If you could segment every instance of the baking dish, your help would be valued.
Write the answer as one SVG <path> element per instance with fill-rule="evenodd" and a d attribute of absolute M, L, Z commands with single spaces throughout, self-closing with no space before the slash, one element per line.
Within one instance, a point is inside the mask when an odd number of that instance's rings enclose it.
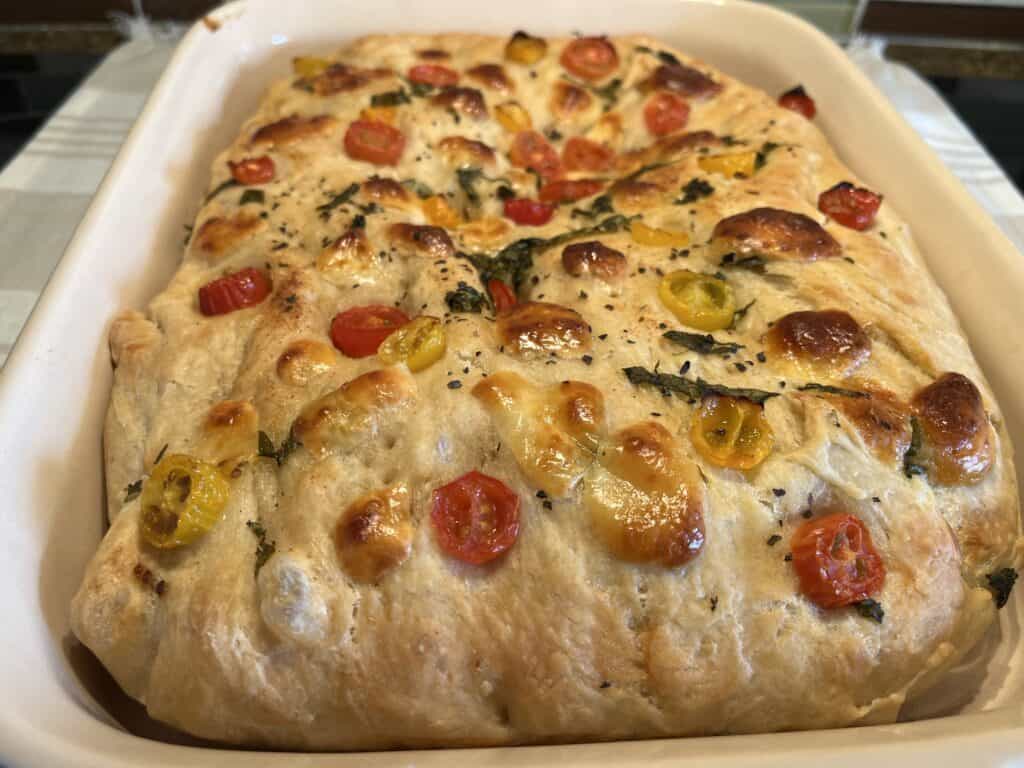
<path fill-rule="evenodd" d="M 568 746 L 346 755 L 291 755 L 223 750 L 183 743 L 140 719 L 138 710 L 119 700 L 67 633 L 67 606 L 104 528 L 100 431 L 111 379 L 105 337 L 108 321 L 119 307 L 142 306 L 164 284 L 178 263 L 184 225 L 192 220 L 215 152 L 230 141 L 271 77 L 286 71 L 292 54 L 329 49 L 345 38 L 369 32 L 462 30 L 504 33 L 523 27 L 539 33 L 648 31 L 773 94 L 802 81 L 819 103 L 819 123 L 848 164 L 908 220 L 938 282 L 946 289 L 1002 405 L 1012 435 L 1024 440 L 1024 397 L 1014 385 L 1016 300 L 1024 288 L 1024 260 L 947 170 L 834 44 L 806 23 L 766 6 L 705 0 L 638 0 L 627 8 L 607 2 L 588 4 L 584 15 L 571 0 L 553 0 L 494 7 L 462 0 L 384 0 L 369 13 L 349 0 L 315 0 L 298 5 L 251 0 L 226 6 L 187 34 L 96 197 L 0 377 L 0 418 L 7 439 L 0 446 L 0 484 L 7 502 L 0 524 L 5 546 L 0 592 L 9 618 L 0 660 L 0 760 L 13 766 L 94 765 L 417 765 L 675 765 L 685 758 L 723 767 L 753 760 L 769 765 L 861 765 L 864 760 L 980 765 L 1003 763 L 1024 749 L 1024 689 L 1020 681 L 1019 597 L 1003 612 L 1000 625 L 950 682 L 905 713 L 917 721 L 840 731 Z"/>

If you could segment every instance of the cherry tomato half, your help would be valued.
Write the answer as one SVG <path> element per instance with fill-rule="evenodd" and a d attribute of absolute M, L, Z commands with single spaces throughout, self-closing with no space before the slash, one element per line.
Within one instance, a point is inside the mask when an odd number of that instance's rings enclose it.
<path fill-rule="evenodd" d="M 816 112 L 816 106 L 814 101 L 806 92 L 802 86 L 799 85 L 794 88 L 782 94 L 779 98 L 778 102 L 780 106 L 802 114 L 808 119 L 814 119 Z"/>
<path fill-rule="evenodd" d="M 712 463 L 724 467 L 745 470 L 752 469 L 762 462 L 772 450 L 774 438 L 772 429 L 764 414 L 764 407 L 745 399 L 726 396 L 710 395 L 702 399 L 700 408 L 693 413 L 690 429 L 691 440 L 700 455 Z"/>
<path fill-rule="evenodd" d="M 253 268 L 247 268 L 217 279 L 201 287 L 198 292 L 199 309 L 204 316 L 212 316 L 225 314 L 258 304 L 264 300 L 271 290 L 270 279 L 262 272 Z"/>
<path fill-rule="evenodd" d="M 545 178 L 553 178 L 562 175 L 562 166 L 557 152 L 543 135 L 536 131 L 524 130 L 515 134 L 510 151 L 510 159 L 513 165 L 522 168 L 532 169 Z"/>
<path fill-rule="evenodd" d="M 883 197 L 865 188 L 857 187 L 848 182 L 840 182 L 820 195 L 818 201 L 819 210 L 842 225 L 860 231 L 871 227 Z"/>
<path fill-rule="evenodd" d="M 519 497 L 501 481 L 474 470 L 433 491 L 431 517 L 440 547 L 449 555 L 465 562 L 478 565 L 491 561 L 510 549 L 517 539 L 519 528 Z"/>
<path fill-rule="evenodd" d="M 547 183 L 541 188 L 538 197 L 542 202 L 559 203 L 573 202 L 596 194 L 604 189 L 605 182 L 595 179 L 582 179 L 578 180 L 558 180 Z"/>
<path fill-rule="evenodd" d="M 246 158 L 236 163 L 229 161 L 229 166 L 233 179 L 242 185 L 255 185 L 262 184 L 272 181 L 275 175 L 275 164 L 269 156 Z"/>
<path fill-rule="evenodd" d="M 444 66 L 432 64 L 419 64 L 410 68 L 407 75 L 409 80 L 415 83 L 439 87 L 455 85 L 458 81 L 459 77 L 458 73 Z"/>
<path fill-rule="evenodd" d="M 491 296 L 496 313 L 515 307 L 518 302 L 515 292 L 507 283 L 497 279 L 493 279 L 487 282 L 487 288 Z"/>
<path fill-rule="evenodd" d="M 549 222 L 555 210 L 555 205 L 524 198 L 513 198 L 505 201 L 503 207 L 503 215 L 520 225 L 533 226 L 541 226 Z"/>
<path fill-rule="evenodd" d="M 351 158 L 380 165 L 396 165 L 404 149 L 406 140 L 401 131 L 384 122 L 365 120 L 356 120 L 347 129 L 344 139 L 345 152 Z"/>
<path fill-rule="evenodd" d="M 603 37 L 582 37 L 574 40 L 567 45 L 561 54 L 560 61 L 563 66 L 573 74 L 585 80 L 594 81 L 602 79 L 619 67 L 619 58 L 615 48 L 610 41 Z"/>
<path fill-rule="evenodd" d="M 572 137 L 565 144 L 562 154 L 562 160 L 566 169 L 570 171 L 604 172 L 611 168 L 614 160 L 615 154 L 613 150 L 599 143 L 580 137 Z"/>
<path fill-rule="evenodd" d="M 688 121 L 690 110 L 689 104 L 682 98 L 674 94 L 666 92 L 660 92 L 651 97 L 647 102 L 643 111 L 645 123 L 649 132 L 656 136 L 664 136 L 681 130 Z"/>
<path fill-rule="evenodd" d="M 799 580 L 801 592 L 813 602 L 823 608 L 841 607 L 863 600 L 877 593 L 885 581 L 885 568 L 881 558 L 874 549 L 869 532 L 857 517 L 843 513 L 835 513 L 824 517 L 807 521 L 795 532 L 791 541 L 792 561 Z"/>
<path fill-rule="evenodd" d="M 398 308 L 382 305 L 368 305 L 349 309 L 336 315 L 332 321 L 330 333 L 333 344 L 348 357 L 359 358 L 375 354 L 383 341 L 394 331 L 409 322 L 409 317 Z"/>

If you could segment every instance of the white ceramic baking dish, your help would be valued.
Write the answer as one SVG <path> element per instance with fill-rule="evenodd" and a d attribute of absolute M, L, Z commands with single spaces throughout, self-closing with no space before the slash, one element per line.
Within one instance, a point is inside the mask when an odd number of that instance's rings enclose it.
<path fill-rule="evenodd" d="M 212 749 L 140 737 L 129 731 L 162 734 L 115 694 L 68 636 L 68 603 L 104 530 L 100 431 L 111 379 L 105 336 L 109 319 L 119 307 L 145 306 L 179 263 L 184 224 L 191 222 L 215 152 L 230 141 L 271 77 L 286 71 L 293 53 L 329 49 L 348 37 L 380 31 L 464 30 L 506 33 L 522 27 L 540 33 L 648 31 L 773 94 L 802 81 L 819 103 L 818 122 L 851 167 L 908 219 L 933 272 L 950 297 L 998 396 L 1016 443 L 1024 446 L 1024 389 L 1018 386 L 1020 297 L 1024 294 L 1024 260 L 937 158 L 831 41 L 802 21 L 763 5 L 709 0 L 632 0 L 628 5 L 607 0 L 523 0 L 498 4 L 467 0 L 407 0 L 282 2 L 245 0 L 224 7 L 186 36 L 105 180 L 0 376 L 0 488 L 4 504 L 0 513 L 0 604 L 7 623 L 0 635 L 0 762 L 11 766 L 414 766 L 674 766 L 687 759 L 707 765 L 855 766 L 871 761 L 884 765 L 1002 765 L 1024 759 L 1024 688 L 1019 679 L 1021 589 L 975 660 L 938 694 L 921 703 L 910 715 L 945 715 L 902 724 L 836 731 L 550 747 L 341 755 L 292 755 Z"/>

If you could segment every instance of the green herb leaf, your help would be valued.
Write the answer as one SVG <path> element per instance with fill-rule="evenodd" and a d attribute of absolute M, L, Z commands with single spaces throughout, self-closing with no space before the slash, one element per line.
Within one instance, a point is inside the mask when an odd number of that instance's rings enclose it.
<path fill-rule="evenodd" d="M 124 490 L 124 503 L 128 503 L 136 498 L 140 495 L 143 483 L 142 478 L 127 485 Z"/>
<path fill-rule="evenodd" d="M 425 83 L 417 82 L 413 82 L 403 78 L 403 79 L 407 84 L 412 95 L 420 98 L 432 95 L 435 90 L 434 86 Z"/>
<path fill-rule="evenodd" d="M 606 218 L 596 225 L 565 232 L 548 239 L 540 246 L 541 250 L 545 250 L 578 238 L 617 232 L 627 228 L 630 222 L 640 217 L 639 215 L 628 217 L 621 214 L 616 214 Z"/>
<path fill-rule="evenodd" d="M 316 209 L 324 220 L 328 219 L 334 209 L 349 202 L 360 189 L 359 183 L 353 183 L 340 193 L 333 196 L 328 202 L 317 207 Z"/>
<path fill-rule="evenodd" d="M 240 206 L 252 203 L 263 205 L 265 201 L 265 196 L 263 190 L 253 189 L 245 189 L 242 194 L 239 201 Z"/>
<path fill-rule="evenodd" d="M 861 616 L 881 624 L 883 623 L 885 613 L 880 603 L 871 598 L 867 598 L 854 604 L 856 609 Z"/>
<path fill-rule="evenodd" d="M 476 267 L 480 274 L 481 283 L 486 287 L 491 280 L 497 279 L 518 291 L 533 265 L 533 250 L 545 242 L 542 238 L 524 238 L 511 243 L 495 255 L 458 253 L 457 255 L 468 260 Z"/>
<path fill-rule="evenodd" d="M 657 162 L 644 165 L 638 169 L 619 180 L 621 182 L 632 181 L 649 172 L 670 165 L 671 163 L 662 161 L 664 162 Z"/>
<path fill-rule="evenodd" d="M 210 202 L 215 197 L 225 190 L 235 187 L 240 186 L 239 182 L 232 178 L 223 182 L 210 192 L 204 200 L 204 204 Z"/>
<path fill-rule="evenodd" d="M 866 392 L 842 388 L 830 385 L 824 385 L 812 382 L 810 382 L 796 388 L 800 391 L 811 391 L 853 398 L 871 398 L 870 393 Z"/>
<path fill-rule="evenodd" d="M 757 151 L 755 161 L 755 170 L 761 169 L 766 164 L 769 154 L 784 145 L 782 145 L 769 141 L 763 143 L 759 151 Z"/>
<path fill-rule="evenodd" d="M 158 465 L 164 456 L 169 446 L 166 442 L 158 453 L 154 461 L 153 466 Z"/>
<path fill-rule="evenodd" d="M 451 312 L 468 313 L 481 313 L 487 302 L 486 297 L 479 291 L 463 281 L 459 281 L 457 289 L 447 292 L 445 296 L 445 301 Z"/>
<path fill-rule="evenodd" d="M 614 213 L 613 203 L 611 197 L 605 193 L 595 198 L 588 209 L 573 208 L 570 215 L 571 218 L 583 218 L 592 220 L 601 215 Z"/>
<path fill-rule="evenodd" d="M 748 304 L 734 311 L 732 320 L 729 327 L 730 329 L 735 327 L 746 315 L 750 308 L 756 303 L 756 299 L 750 301 Z"/>
<path fill-rule="evenodd" d="M 456 175 L 458 184 L 465 194 L 466 198 L 470 205 L 477 206 L 480 202 L 480 197 L 475 188 L 475 184 L 483 175 L 481 168 L 471 167 L 465 168 L 460 168 L 456 171 Z"/>
<path fill-rule="evenodd" d="M 911 478 L 915 476 L 927 474 L 927 470 L 922 464 L 915 463 L 922 446 L 922 435 L 919 423 L 916 417 L 912 415 L 911 420 L 911 427 L 912 431 L 910 444 L 904 455 L 903 462 L 904 473 L 907 478 Z"/>
<path fill-rule="evenodd" d="M 267 541 L 267 533 L 265 528 L 260 521 L 249 520 L 245 523 L 249 530 L 257 537 L 257 548 L 255 553 L 254 578 L 269 559 L 276 551 L 276 541 Z"/>
<path fill-rule="evenodd" d="M 631 383 L 637 386 L 654 386 L 666 394 L 670 393 L 682 396 L 691 401 L 697 401 L 708 395 L 718 395 L 746 399 L 760 406 L 769 399 L 780 394 L 756 389 L 735 388 L 709 383 L 700 378 L 694 380 L 684 376 L 650 371 L 642 367 L 635 366 L 622 369 Z"/>
<path fill-rule="evenodd" d="M 646 46 L 636 46 L 635 50 L 639 52 L 651 54 L 656 56 L 662 62 L 669 65 L 680 65 L 681 63 L 677 57 L 671 53 L 666 51 L 656 51 Z"/>
<path fill-rule="evenodd" d="M 678 331 L 667 331 L 662 336 L 674 344 L 684 347 L 700 354 L 706 354 L 727 355 L 732 354 L 745 347 L 737 343 L 728 343 L 718 342 L 711 334 L 701 334 Z"/>
<path fill-rule="evenodd" d="M 680 205 L 693 203 L 702 198 L 711 196 L 714 192 L 713 186 L 705 179 L 697 178 L 693 178 L 685 185 L 681 189 L 683 196 L 674 201 L 675 204 Z"/>
<path fill-rule="evenodd" d="M 425 199 L 434 195 L 433 190 L 427 185 L 415 179 L 410 178 L 403 180 L 400 182 L 403 186 L 412 191 L 421 199 Z"/>
<path fill-rule="evenodd" d="M 619 92 L 623 82 L 621 78 L 614 78 L 606 84 L 602 86 L 597 86 L 582 82 L 563 74 L 562 78 L 567 81 L 576 86 L 590 91 L 604 102 L 603 111 L 606 112 L 613 108 L 619 97 Z"/>
<path fill-rule="evenodd" d="M 376 107 L 394 107 L 412 102 L 407 92 L 403 88 L 398 90 L 375 94 L 371 98 L 371 106 Z"/>
<path fill-rule="evenodd" d="M 294 450 L 301 447 L 301 443 L 296 440 L 290 433 L 281 444 L 280 448 L 275 449 L 271 440 L 265 432 L 261 431 L 258 434 L 258 455 L 261 457 L 274 459 L 278 466 L 281 466 Z"/>
<path fill-rule="evenodd" d="M 766 274 L 764 258 L 758 255 L 751 255 L 737 259 L 735 253 L 727 253 L 722 258 L 719 265 L 724 268 L 734 268 L 747 270 L 762 275 Z"/>
<path fill-rule="evenodd" d="M 1008 601 L 1018 575 L 1015 569 L 1007 567 L 1008 568 L 1002 568 L 986 576 L 988 584 L 988 589 L 992 592 L 997 609 L 1004 607 Z"/>

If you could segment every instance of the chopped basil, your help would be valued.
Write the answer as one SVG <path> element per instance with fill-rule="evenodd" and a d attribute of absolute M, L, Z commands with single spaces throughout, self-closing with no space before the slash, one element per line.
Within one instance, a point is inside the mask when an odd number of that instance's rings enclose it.
<path fill-rule="evenodd" d="M 123 503 L 127 503 L 135 499 L 140 495 L 143 483 L 143 479 L 139 479 L 126 486 L 124 490 L 124 499 Z"/>
<path fill-rule="evenodd" d="M 461 252 L 457 255 L 470 261 L 478 270 L 482 284 L 487 287 L 491 280 L 499 280 L 517 292 L 533 265 L 533 250 L 545 241 L 540 238 L 525 238 L 513 242 L 492 257 L 486 254 L 470 254 Z"/>
<path fill-rule="evenodd" d="M 922 435 L 919 423 L 916 417 L 912 415 L 911 420 L 911 441 L 907 450 L 904 455 L 903 464 L 904 473 L 907 478 L 911 478 L 917 475 L 924 475 L 928 472 L 923 465 L 916 463 L 916 459 L 922 447 Z"/>
<path fill-rule="evenodd" d="M 447 292 L 445 296 L 445 301 L 451 312 L 468 313 L 480 313 L 487 304 L 487 298 L 479 291 L 463 281 L 459 281 L 457 289 Z"/>
<path fill-rule="evenodd" d="M 265 528 L 260 521 L 249 520 L 245 523 L 249 530 L 257 537 L 257 548 L 255 553 L 254 576 L 258 575 L 259 571 L 276 551 L 276 541 L 267 541 L 267 533 Z"/>
<path fill-rule="evenodd" d="M 738 322 L 744 318 L 751 307 L 756 303 L 756 299 L 750 301 L 748 304 L 738 309 L 733 313 L 733 317 L 729 327 L 730 329 L 735 327 L 738 323 Z"/>
<path fill-rule="evenodd" d="M 327 220 L 334 209 L 351 201 L 352 197 L 359 191 L 360 187 L 359 183 L 352 183 L 342 192 L 332 196 L 328 202 L 316 207 L 322 219 Z"/>
<path fill-rule="evenodd" d="M 800 391 L 811 391 L 853 398 L 871 398 L 870 394 L 866 392 L 842 388 L 830 385 L 824 385 L 812 382 L 796 387 Z"/>
<path fill-rule="evenodd" d="M 465 194 L 468 202 L 474 206 L 479 205 L 480 198 L 474 187 L 476 181 L 482 177 L 483 173 L 481 169 L 473 167 L 467 167 L 465 168 L 459 168 L 456 172 L 457 182 Z"/>
<path fill-rule="evenodd" d="M 662 336 L 674 344 L 684 347 L 700 354 L 729 355 L 743 349 L 745 345 L 717 341 L 711 334 L 701 334 L 678 331 L 666 331 Z"/>
<path fill-rule="evenodd" d="M 641 166 L 641 167 L 619 180 L 620 182 L 632 181 L 649 172 L 670 165 L 670 162 L 656 162 Z"/>
<path fill-rule="evenodd" d="M 622 369 L 629 381 L 636 386 L 646 385 L 658 388 L 665 394 L 674 394 L 682 396 L 691 401 L 697 401 L 708 395 L 719 395 L 745 399 L 760 405 L 779 394 L 755 389 L 734 388 L 709 383 L 698 377 L 696 380 L 683 376 L 650 371 L 642 367 L 636 366 Z"/>
<path fill-rule="evenodd" d="M 540 247 L 543 250 L 556 246 L 580 237 L 618 232 L 626 228 L 632 220 L 640 217 L 638 216 L 629 217 L 619 214 L 615 214 L 604 219 L 596 225 L 568 231 L 543 241 Z"/>
<path fill-rule="evenodd" d="M 577 208 L 573 208 L 570 215 L 571 218 L 584 218 L 592 220 L 601 215 L 614 213 L 613 203 L 611 197 L 606 194 L 602 194 L 593 200 L 589 208 L 585 209 Z"/>
<path fill-rule="evenodd" d="M 416 97 L 424 97 L 432 95 L 434 93 L 435 87 L 426 83 L 412 82 L 403 78 L 409 87 L 411 94 Z"/>
<path fill-rule="evenodd" d="M 596 86 L 581 82 L 563 74 L 563 79 L 580 88 L 587 89 L 604 102 L 603 111 L 606 112 L 613 108 L 619 97 L 619 91 L 623 82 L 621 78 L 615 78 L 603 86 Z"/>
<path fill-rule="evenodd" d="M 427 185 L 415 179 L 410 178 L 403 180 L 400 182 L 403 186 L 412 191 L 421 199 L 425 199 L 434 195 L 433 190 Z"/>
<path fill-rule="evenodd" d="M 675 200 L 673 204 L 680 205 L 693 203 L 702 198 L 711 196 L 714 192 L 713 186 L 705 179 L 695 177 L 686 184 L 681 189 L 683 196 Z"/>
<path fill-rule="evenodd" d="M 371 97 L 371 106 L 376 107 L 394 107 L 412 102 L 407 92 L 403 88 L 398 90 L 376 94 Z"/>
<path fill-rule="evenodd" d="M 1017 579 L 1018 575 L 1015 569 L 1007 567 L 1008 568 L 1002 568 L 986 576 L 988 584 L 988 589 L 992 592 L 997 609 L 1004 607 L 1008 601 L 1012 590 Z"/>
<path fill-rule="evenodd" d="M 302 445 L 290 434 L 286 437 L 279 448 L 275 449 L 273 443 L 267 434 L 263 431 L 259 431 L 258 436 L 258 456 L 266 458 L 271 458 L 275 460 L 278 466 L 281 466 L 292 452 Z"/>
<path fill-rule="evenodd" d="M 232 178 L 223 182 L 211 191 L 204 200 L 204 204 L 209 202 L 220 193 L 228 189 L 239 186 L 241 184 L 236 180 Z"/>
<path fill-rule="evenodd" d="M 766 274 L 764 258 L 758 255 L 753 255 L 744 257 L 737 259 L 736 254 L 731 252 L 724 255 L 720 262 L 719 266 L 726 268 L 731 268 L 744 269 L 762 275 Z"/>
<path fill-rule="evenodd" d="M 158 465 L 164 456 L 169 446 L 166 442 L 158 453 L 154 461 L 153 466 Z"/>
<path fill-rule="evenodd" d="M 774 142 L 768 141 L 762 144 L 761 148 L 757 151 L 755 161 L 755 170 L 761 169 L 766 163 L 769 154 L 784 145 L 778 144 Z"/>
<path fill-rule="evenodd" d="M 360 213 L 353 217 L 350 227 L 352 229 L 365 229 L 366 223 L 366 218 L 364 214 Z"/>
<path fill-rule="evenodd" d="M 252 203 L 262 205 L 265 201 L 265 196 L 263 190 L 253 189 L 245 189 L 242 194 L 239 201 L 240 206 Z"/>
<path fill-rule="evenodd" d="M 636 46 L 635 50 L 639 52 L 655 55 L 662 63 L 675 66 L 682 64 L 677 57 L 671 53 L 666 51 L 656 51 L 646 46 Z"/>
<path fill-rule="evenodd" d="M 885 613 L 880 603 L 871 598 L 867 598 L 854 604 L 856 609 L 861 616 L 881 624 L 883 623 Z"/>

